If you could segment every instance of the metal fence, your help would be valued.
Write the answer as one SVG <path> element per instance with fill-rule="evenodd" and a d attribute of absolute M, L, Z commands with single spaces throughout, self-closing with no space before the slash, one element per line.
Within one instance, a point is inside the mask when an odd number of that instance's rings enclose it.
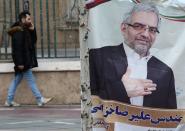
<path fill-rule="evenodd" d="M 35 25 L 37 32 L 38 41 L 37 42 L 37 57 L 40 58 L 79 58 L 79 35 L 78 24 L 79 26 L 78 17 L 78 0 L 0 0 L 0 61 L 11 60 L 11 38 L 7 35 L 7 30 L 17 19 L 20 12 L 24 10 L 29 10 L 33 18 L 33 21 Z"/>

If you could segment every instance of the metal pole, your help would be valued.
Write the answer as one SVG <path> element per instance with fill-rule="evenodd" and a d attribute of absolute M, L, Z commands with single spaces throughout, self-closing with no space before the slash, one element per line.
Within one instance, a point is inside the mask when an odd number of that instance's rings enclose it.
<path fill-rule="evenodd" d="M 48 0 L 46 0 L 46 12 L 47 26 L 47 39 L 48 53 L 48 58 L 52 57 L 50 55 L 50 43 L 51 45 L 50 38 L 50 25 L 49 12 L 49 4 Z"/>
<path fill-rule="evenodd" d="M 40 0 L 40 32 L 41 46 L 41 58 L 45 57 L 44 56 L 44 39 L 43 26 L 43 7 L 42 6 L 43 2 L 44 1 Z"/>
<path fill-rule="evenodd" d="M 29 0 L 24 0 L 23 3 L 23 10 L 25 11 L 29 11 Z"/>
<path fill-rule="evenodd" d="M 18 21 L 19 9 L 19 0 L 15 0 L 15 11 L 16 21 Z"/>
<path fill-rule="evenodd" d="M 53 0 L 53 14 L 54 28 L 53 26 L 54 30 L 54 57 L 57 58 L 57 32 L 56 28 L 57 24 L 56 17 L 56 2 L 57 1 Z"/>

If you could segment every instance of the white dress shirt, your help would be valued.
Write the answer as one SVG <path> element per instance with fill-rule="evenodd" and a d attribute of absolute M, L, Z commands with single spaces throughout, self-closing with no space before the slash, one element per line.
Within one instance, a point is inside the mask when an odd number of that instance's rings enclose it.
<path fill-rule="evenodd" d="M 125 51 L 127 58 L 128 63 L 128 67 L 131 69 L 131 73 L 130 77 L 132 78 L 136 78 L 145 79 L 147 78 L 147 63 L 148 61 L 151 57 L 151 55 L 149 55 L 145 57 L 140 58 L 139 54 L 138 54 L 132 49 L 131 49 L 128 45 L 124 44 L 123 43 Z M 143 106 L 143 96 L 138 96 L 136 97 L 131 97 L 130 100 L 131 104 L 134 105 Z"/>

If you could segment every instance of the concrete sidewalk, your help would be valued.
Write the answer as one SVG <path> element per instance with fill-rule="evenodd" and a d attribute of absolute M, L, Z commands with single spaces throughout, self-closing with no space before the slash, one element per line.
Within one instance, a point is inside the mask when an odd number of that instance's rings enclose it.
<path fill-rule="evenodd" d="M 5 130 L 12 131 L 81 131 L 80 109 L 80 105 L 50 105 L 40 108 L 35 105 L 24 105 L 26 106 L 16 107 L 17 108 L 12 107 L 8 107 L 0 106 L 0 130 L 7 131 Z"/>

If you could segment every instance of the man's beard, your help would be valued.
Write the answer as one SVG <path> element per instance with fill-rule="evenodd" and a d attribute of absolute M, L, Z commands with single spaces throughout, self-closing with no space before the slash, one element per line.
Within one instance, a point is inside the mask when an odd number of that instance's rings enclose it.
<path fill-rule="evenodd" d="M 26 28 L 30 28 L 31 27 L 31 23 L 29 22 L 30 23 L 26 22 L 25 21 L 24 25 Z"/>
<path fill-rule="evenodd" d="M 138 53 L 141 57 L 147 56 L 149 54 L 149 50 L 151 46 L 150 47 L 147 43 L 147 45 L 136 43 L 138 44 L 134 44 L 133 48 L 137 54 Z"/>
<path fill-rule="evenodd" d="M 126 44 L 131 48 L 138 54 L 142 57 L 147 56 L 149 53 L 149 51 L 151 47 L 152 43 L 148 43 L 144 44 L 137 42 L 136 44 L 135 42 L 131 43 L 133 42 L 129 43 L 125 38 L 125 42 L 124 40 L 125 44 Z"/>

